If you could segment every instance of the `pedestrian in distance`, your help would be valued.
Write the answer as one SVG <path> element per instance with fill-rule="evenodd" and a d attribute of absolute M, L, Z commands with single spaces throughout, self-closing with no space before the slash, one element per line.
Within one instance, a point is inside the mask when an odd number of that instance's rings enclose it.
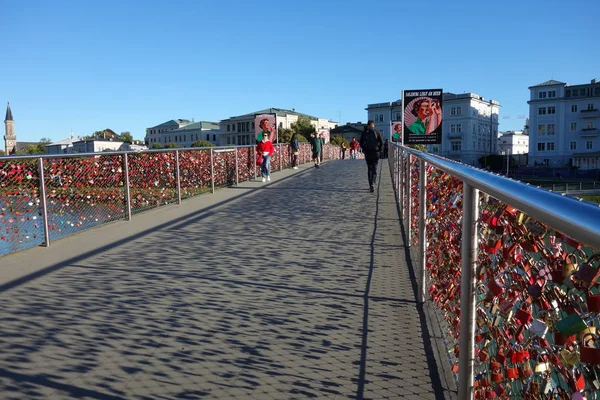
<path fill-rule="evenodd" d="M 321 148 L 320 159 L 320 163 L 322 163 L 324 158 L 325 142 L 325 138 L 323 134 L 321 134 L 320 133 L 319 138 L 321 142 Z"/>
<path fill-rule="evenodd" d="M 341 144 L 342 160 L 346 159 L 345 158 L 345 156 L 347 148 L 345 142 L 342 142 Z"/>
<path fill-rule="evenodd" d="M 315 164 L 315 168 L 320 168 L 320 163 L 322 147 L 322 142 L 317 133 L 316 132 L 312 135 L 311 139 L 312 151 L 312 157 Z"/>
<path fill-rule="evenodd" d="M 352 159 L 356 159 L 357 153 L 359 146 L 359 144 L 355 137 L 353 137 L 349 145 L 350 147 L 350 158 Z"/>
<path fill-rule="evenodd" d="M 366 161 L 368 169 L 368 179 L 370 192 L 374 192 L 374 186 L 377 174 L 377 166 L 380 152 L 381 152 L 383 143 L 381 134 L 375 130 L 374 121 L 370 119 L 360 139 L 360 145 Z"/>
<path fill-rule="evenodd" d="M 388 139 L 386 139 L 383 146 L 383 158 L 386 159 L 388 158 L 389 148 L 389 143 Z"/>
<path fill-rule="evenodd" d="M 294 132 L 292 138 L 290 142 L 290 145 L 292 157 L 292 168 L 296 170 L 298 169 L 299 144 L 299 142 L 297 138 L 297 133 Z"/>
<path fill-rule="evenodd" d="M 272 155 L 274 151 L 274 147 L 268 135 L 264 134 L 261 141 L 257 145 L 256 150 L 258 154 L 262 155 L 261 174 L 262 178 L 262 182 L 271 181 L 270 174 L 270 160 Z"/>

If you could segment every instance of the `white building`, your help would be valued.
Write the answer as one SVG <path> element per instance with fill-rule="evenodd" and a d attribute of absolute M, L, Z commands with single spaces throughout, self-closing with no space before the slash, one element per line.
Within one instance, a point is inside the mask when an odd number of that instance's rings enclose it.
<path fill-rule="evenodd" d="M 479 166 L 478 160 L 483 156 L 491 154 L 497 154 L 498 121 L 500 103 L 493 100 L 486 101 L 483 97 L 473 93 L 457 94 L 445 92 L 443 98 L 442 144 L 436 145 L 428 145 L 428 151 L 435 154 L 471 165 Z M 370 104 L 367 107 L 369 121 L 374 119 L 376 128 L 381 131 L 385 138 L 389 139 L 390 119 L 397 120 L 402 120 L 402 108 L 401 101 L 384 103 Z"/>
<path fill-rule="evenodd" d="M 74 153 L 88 153 L 108 151 L 115 151 L 126 150 L 129 145 L 121 141 L 110 140 L 106 139 L 82 139 L 73 142 L 71 152 Z"/>
<path fill-rule="evenodd" d="M 65 154 L 72 153 L 73 147 L 73 143 L 83 140 L 81 137 L 70 137 L 70 138 L 48 144 L 45 146 L 47 154 Z"/>
<path fill-rule="evenodd" d="M 277 124 L 279 129 L 289 129 L 293 123 L 297 121 L 299 117 L 305 117 L 310 119 L 312 125 L 317 129 L 332 129 L 338 126 L 338 123 L 325 118 L 316 117 L 290 110 L 275 108 L 269 108 L 242 115 L 231 117 L 220 122 L 220 126 L 221 138 L 220 145 L 246 145 L 255 144 L 255 116 L 261 114 L 275 114 Z"/>
<path fill-rule="evenodd" d="M 600 168 L 600 82 L 594 79 L 589 84 L 570 85 L 563 82 L 551 80 L 529 87 L 530 92 L 529 109 L 529 127 L 530 143 L 529 166 L 543 165 L 550 167 L 576 166 L 582 169 L 593 169 Z"/>
<path fill-rule="evenodd" d="M 366 109 L 368 113 L 368 120 L 373 120 L 375 124 L 375 129 L 379 131 L 383 136 L 384 139 L 391 140 L 390 131 L 390 121 L 402 121 L 402 100 L 396 100 L 398 101 L 390 102 L 368 104 Z"/>
<path fill-rule="evenodd" d="M 498 150 L 499 154 L 506 154 L 506 153 L 515 155 L 520 154 L 527 154 L 529 151 L 529 136 L 525 135 L 523 131 L 509 131 L 505 132 L 502 132 L 498 140 Z"/>

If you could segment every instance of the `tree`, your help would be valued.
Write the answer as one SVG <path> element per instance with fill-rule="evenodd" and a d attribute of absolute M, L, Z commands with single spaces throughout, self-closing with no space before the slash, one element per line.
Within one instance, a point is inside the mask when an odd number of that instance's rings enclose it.
<path fill-rule="evenodd" d="M 195 142 L 190 146 L 193 147 L 213 147 L 216 146 L 212 143 L 208 141 L 204 140 L 200 140 L 200 141 Z"/>
<path fill-rule="evenodd" d="M 423 152 L 427 152 L 427 148 L 426 145 L 422 144 L 414 144 L 412 145 L 407 145 L 407 147 L 418 150 Z"/>
<path fill-rule="evenodd" d="M 0 156 L 6 155 L 5 154 L 4 150 L 0 150 Z"/>
<path fill-rule="evenodd" d="M 166 148 L 180 148 L 181 146 L 176 143 L 172 142 L 171 142 L 167 144 L 163 147 Z"/>
<path fill-rule="evenodd" d="M 343 137 L 339 135 L 336 135 L 332 137 L 330 141 L 331 144 L 339 146 L 343 143 L 345 143 L 347 149 L 349 146 L 349 142 Z"/>
<path fill-rule="evenodd" d="M 297 121 L 291 124 L 292 131 L 296 133 L 300 136 L 302 136 L 308 140 L 309 140 L 312 134 L 316 132 L 315 127 L 311 124 L 311 120 L 307 117 L 299 117 Z"/>
<path fill-rule="evenodd" d="M 162 145 L 158 143 L 155 143 L 149 148 L 154 149 L 162 149 L 163 147 Z"/>
<path fill-rule="evenodd" d="M 285 128 L 281 128 L 278 132 L 278 139 L 279 143 L 289 143 L 291 140 L 292 136 L 294 132 L 292 129 Z"/>
<path fill-rule="evenodd" d="M 134 142 L 134 140 L 130 132 L 129 131 L 125 131 L 120 133 L 118 139 L 126 143 L 133 144 Z"/>

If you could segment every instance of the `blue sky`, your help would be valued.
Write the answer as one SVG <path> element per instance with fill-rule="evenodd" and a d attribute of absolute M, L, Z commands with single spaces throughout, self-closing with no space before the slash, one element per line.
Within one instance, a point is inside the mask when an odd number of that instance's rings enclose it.
<path fill-rule="evenodd" d="M 528 113 L 528 86 L 552 79 L 578 84 L 600 77 L 599 25 L 600 5 L 597 0 L 416 1 L 384 0 L 359 1 L 343 0 L 261 1 L 222 0 L 215 2 L 187 0 L 155 2 L 133 0 L 73 1 L 22 0 L 1 2 L 0 42 L 3 51 L 0 66 L 0 103 L 3 118 L 6 101 L 11 103 L 19 141 L 36 141 L 45 136 L 57 141 L 67 137 L 71 131 L 80 136 L 105 128 L 130 132 L 138 139 L 143 139 L 145 128 L 176 118 L 214 121 L 268 107 L 292 108 L 313 115 L 349 122 L 366 121 L 366 104 L 400 99 L 402 89 L 434 87 L 457 93 L 471 92 L 502 102 L 500 130 L 521 129 L 525 121 L 515 117 Z"/>

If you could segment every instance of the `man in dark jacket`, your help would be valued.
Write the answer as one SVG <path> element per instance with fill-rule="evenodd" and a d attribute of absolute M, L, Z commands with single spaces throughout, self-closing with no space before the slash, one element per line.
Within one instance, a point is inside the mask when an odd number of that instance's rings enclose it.
<path fill-rule="evenodd" d="M 367 126 L 361 136 L 360 141 L 360 145 L 366 161 L 368 169 L 368 176 L 370 191 L 374 193 L 374 186 L 376 179 L 379 154 L 382 149 L 382 138 L 380 133 L 375 130 L 374 121 L 369 119 Z"/>

